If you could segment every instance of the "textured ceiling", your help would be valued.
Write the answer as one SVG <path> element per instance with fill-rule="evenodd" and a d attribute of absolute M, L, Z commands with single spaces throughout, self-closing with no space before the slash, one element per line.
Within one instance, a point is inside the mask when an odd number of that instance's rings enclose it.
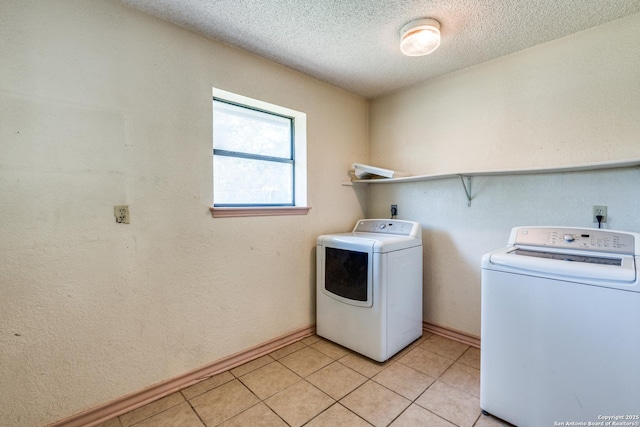
<path fill-rule="evenodd" d="M 640 11 L 640 0 L 120 0 L 124 3 L 193 31 L 243 49 L 364 97 L 371 98 L 457 70 L 596 26 Z M 439 49 L 425 57 L 404 57 L 399 50 L 399 29 L 408 22 L 423 17 L 434 18 L 441 22 L 442 41 Z"/>

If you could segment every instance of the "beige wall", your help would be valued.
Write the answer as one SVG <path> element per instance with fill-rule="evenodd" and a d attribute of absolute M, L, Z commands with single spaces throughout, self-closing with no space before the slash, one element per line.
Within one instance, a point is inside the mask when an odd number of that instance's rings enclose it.
<path fill-rule="evenodd" d="M 591 204 L 608 204 L 611 228 L 640 230 L 639 169 L 473 179 L 474 202 L 469 209 L 459 179 L 353 188 L 339 185 L 354 160 L 421 174 L 573 164 L 640 157 L 639 15 L 484 64 L 373 101 L 370 121 L 367 101 L 276 65 L 129 9 L 115 1 L 24 1 L 0 2 L 0 217 L 0 384 L 0 425 L 40 426 L 167 379 L 314 322 L 314 249 L 316 235 L 348 229 L 361 216 L 387 217 L 390 203 L 399 203 L 400 218 L 419 220 L 423 224 L 425 249 L 425 320 L 479 335 L 479 256 L 506 243 L 510 226 L 528 224 L 589 226 Z M 308 181 L 310 212 L 308 216 L 212 219 L 208 211 L 212 199 L 211 86 L 303 111 L 308 115 Z M 131 225 L 115 224 L 112 211 L 115 204 L 129 204 L 132 217 Z"/>
<path fill-rule="evenodd" d="M 640 158 L 640 14 L 442 77 L 372 101 L 370 155 L 372 164 L 419 174 L 450 173 L 575 165 Z M 370 185 L 368 215 L 387 217 L 391 203 L 399 204 L 400 218 L 421 221 L 424 232 L 424 317 L 426 321 L 480 336 L 480 258 L 484 253 L 505 246 L 511 227 L 521 225 L 556 225 L 592 227 L 591 210 L 592 205 L 608 205 L 609 221 L 605 228 L 640 231 L 640 169 L 627 170 L 472 178 L 472 206 L 468 207 L 464 190 L 459 178 L 415 183 Z"/>
<path fill-rule="evenodd" d="M 640 157 L 640 78 L 640 13 L 605 25 L 445 76 L 375 100 L 371 108 L 371 162 L 418 175 L 448 172 L 463 172 L 572 165 Z"/>
<path fill-rule="evenodd" d="M 368 160 L 368 102 L 362 99 L 272 63 L 212 41 L 110 1 L 1 1 L 0 6 L 0 225 L 0 425 L 37 427 L 82 411 L 314 323 L 315 241 L 318 234 L 347 229 L 364 214 L 367 192 L 340 186 L 353 160 Z M 308 216 L 213 219 L 208 209 L 212 202 L 212 155 L 211 90 L 212 86 L 305 112 L 308 119 L 308 201 L 312 208 Z M 131 225 L 115 224 L 113 205 L 130 205 Z"/>

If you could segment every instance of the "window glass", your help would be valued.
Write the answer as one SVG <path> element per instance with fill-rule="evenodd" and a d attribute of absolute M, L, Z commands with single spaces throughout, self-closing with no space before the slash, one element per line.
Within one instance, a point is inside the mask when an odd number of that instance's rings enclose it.
<path fill-rule="evenodd" d="M 223 156 L 214 156 L 214 190 L 215 205 L 236 205 L 240 204 L 253 205 L 292 205 L 293 193 L 293 164 Z"/>
<path fill-rule="evenodd" d="M 290 109 L 228 92 L 213 88 L 213 196 L 214 208 L 239 207 L 306 207 L 306 115 Z"/>
<path fill-rule="evenodd" d="M 214 147 L 218 150 L 223 150 L 286 158 L 292 158 L 292 119 L 290 118 L 255 110 L 245 107 L 214 100 Z"/>

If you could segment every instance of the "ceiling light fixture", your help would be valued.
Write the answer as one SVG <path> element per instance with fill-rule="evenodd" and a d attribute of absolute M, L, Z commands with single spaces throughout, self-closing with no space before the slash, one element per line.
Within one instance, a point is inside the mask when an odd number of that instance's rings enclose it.
<path fill-rule="evenodd" d="M 434 19 L 426 18 L 413 21 L 403 26 L 400 32 L 401 38 L 400 48 L 403 54 L 409 56 L 420 56 L 429 54 L 436 50 L 440 44 L 440 23 Z"/>

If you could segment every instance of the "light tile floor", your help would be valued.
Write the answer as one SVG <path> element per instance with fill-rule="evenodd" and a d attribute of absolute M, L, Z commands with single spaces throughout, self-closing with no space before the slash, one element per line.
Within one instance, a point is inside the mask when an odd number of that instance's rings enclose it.
<path fill-rule="evenodd" d="M 485 427 L 510 425 L 492 417 L 482 415 L 479 403 L 480 377 L 480 353 L 478 349 L 426 332 L 421 338 L 385 363 L 378 363 L 317 336 L 311 336 L 226 372 L 214 376 L 185 389 L 104 423 L 98 427 L 200 427 L 291 426 L 295 427 L 374 426 L 410 427 L 421 426 L 446 427 Z"/>

